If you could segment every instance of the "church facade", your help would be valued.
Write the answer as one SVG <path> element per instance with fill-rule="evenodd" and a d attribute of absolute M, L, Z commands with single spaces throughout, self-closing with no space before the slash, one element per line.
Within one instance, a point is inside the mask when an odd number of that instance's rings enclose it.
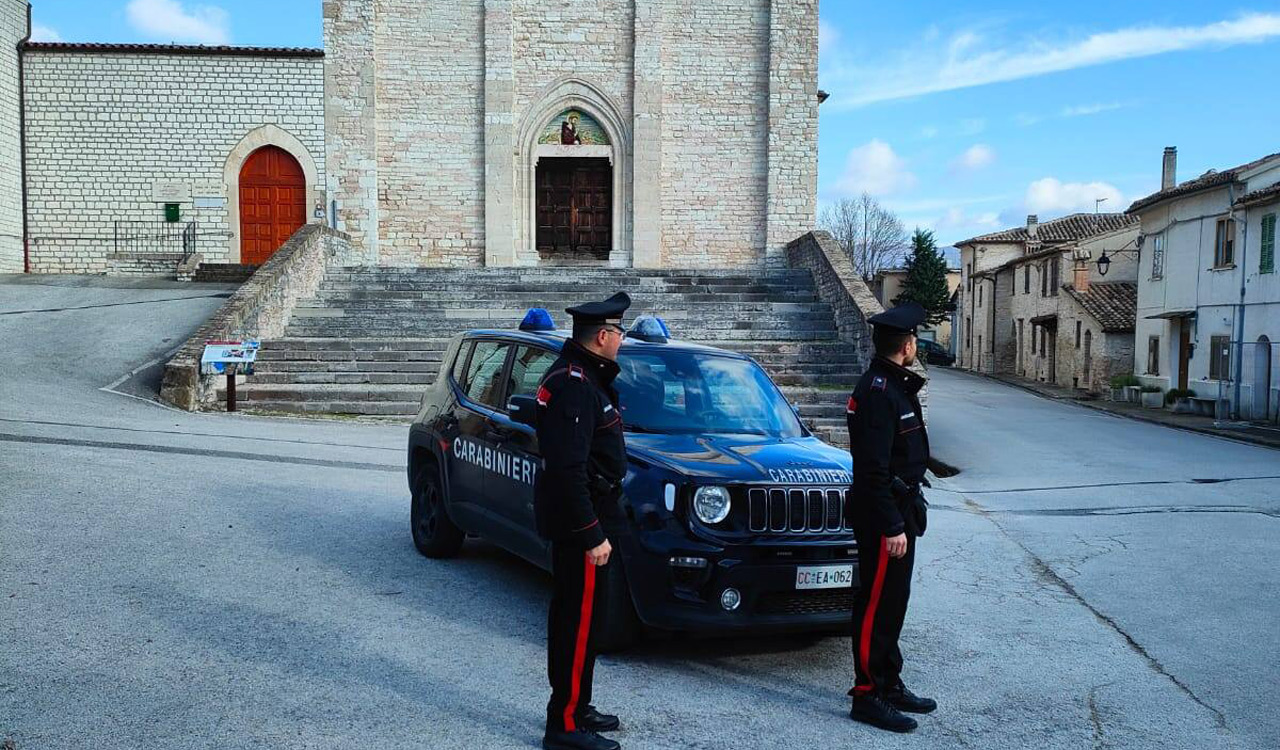
<path fill-rule="evenodd" d="M 351 234 L 358 264 L 450 267 L 584 264 L 646 268 L 712 268 L 780 266 L 786 243 L 812 229 L 817 202 L 817 0 L 598 0 L 587 6 L 519 0 L 470 0 L 428 4 L 413 0 L 324 0 L 327 195 L 337 228 Z"/>

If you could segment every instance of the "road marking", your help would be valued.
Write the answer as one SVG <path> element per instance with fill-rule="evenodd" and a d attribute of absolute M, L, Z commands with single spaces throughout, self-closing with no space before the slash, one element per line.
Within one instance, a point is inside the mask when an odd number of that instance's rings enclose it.
<path fill-rule="evenodd" d="M 27 314 L 34 314 L 84 310 L 160 303 L 201 299 L 227 299 L 233 295 L 229 292 L 215 294 L 147 300 L 67 307 L 5 311 L 0 311 L 0 316 Z"/>
<path fill-rule="evenodd" d="M 0 423 L 4 423 L 81 428 L 148 434 L 185 436 L 266 442 L 375 450 L 402 453 L 405 448 L 307 440 L 247 436 L 243 435 L 174 430 L 153 430 L 113 426 L 53 421 L 16 419 L 0 417 Z M 186 415 L 191 413 L 183 411 L 182 414 Z"/>

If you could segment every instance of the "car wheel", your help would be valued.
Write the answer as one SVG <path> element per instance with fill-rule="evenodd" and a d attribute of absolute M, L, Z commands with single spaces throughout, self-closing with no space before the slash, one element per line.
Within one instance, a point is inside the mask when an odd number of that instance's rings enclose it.
<path fill-rule="evenodd" d="M 615 550 L 614 559 L 604 570 L 608 578 L 607 594 L 597 605 L 604 608 L 601 630 L 595 644 L 598 651 L 602 653 L 612 653 L 626 650 L 640 641 L 642 632 L 641 624 L 635 610 L 626 575 L 620 560 Z"/>
<path fill-rule="evenodd" d="M 464 532 L 452 522 L 445 507 L 439 472 L 434 464 L 425 461 L 417 470 L 413 488 L 410 518 L 412 539 L 419 552 L 428 558 L 449 558 L 458 555 L 464 540 Z"/>

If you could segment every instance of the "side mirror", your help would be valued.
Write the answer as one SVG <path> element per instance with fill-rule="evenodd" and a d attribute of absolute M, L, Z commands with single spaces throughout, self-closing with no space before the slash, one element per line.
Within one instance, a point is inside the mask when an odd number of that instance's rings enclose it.
<path fill-rule="evenodd" d="M 537 400 L 531 396 L 511 396 L 507 406 L 510 418 L 517 423 L 532 427 L 536 427 L 536 418 Z"/>

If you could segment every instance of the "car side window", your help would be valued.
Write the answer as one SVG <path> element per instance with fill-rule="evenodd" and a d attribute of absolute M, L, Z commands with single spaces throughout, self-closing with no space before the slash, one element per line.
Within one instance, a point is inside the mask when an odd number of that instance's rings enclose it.
<path fill-rule="evenodd" d="M 520 346 L 513 360 L 509 381 L 508 398 L 512 396 L 534 396 L 542 379 L 558 357 L 555 353 L 538 347 Z"/>
<path fill-rule="evenodd" d="M 480 341 L 476 343 L 468 366 L 465 390 L 468 399 L 476 403 L 495 408 L 503 408 L 501 401 L 504 383 L 500 382 L 510 344 L 493 341 Z"/>
<path fill-rule="evenodd" d="M 464 341 L 459 345 L 451 372 L 454 382 L 461 387 L 465 382 L 465 369 L 467 364 L 468 356 L 472 348 L 472 342 L 468 341 Z"/>

